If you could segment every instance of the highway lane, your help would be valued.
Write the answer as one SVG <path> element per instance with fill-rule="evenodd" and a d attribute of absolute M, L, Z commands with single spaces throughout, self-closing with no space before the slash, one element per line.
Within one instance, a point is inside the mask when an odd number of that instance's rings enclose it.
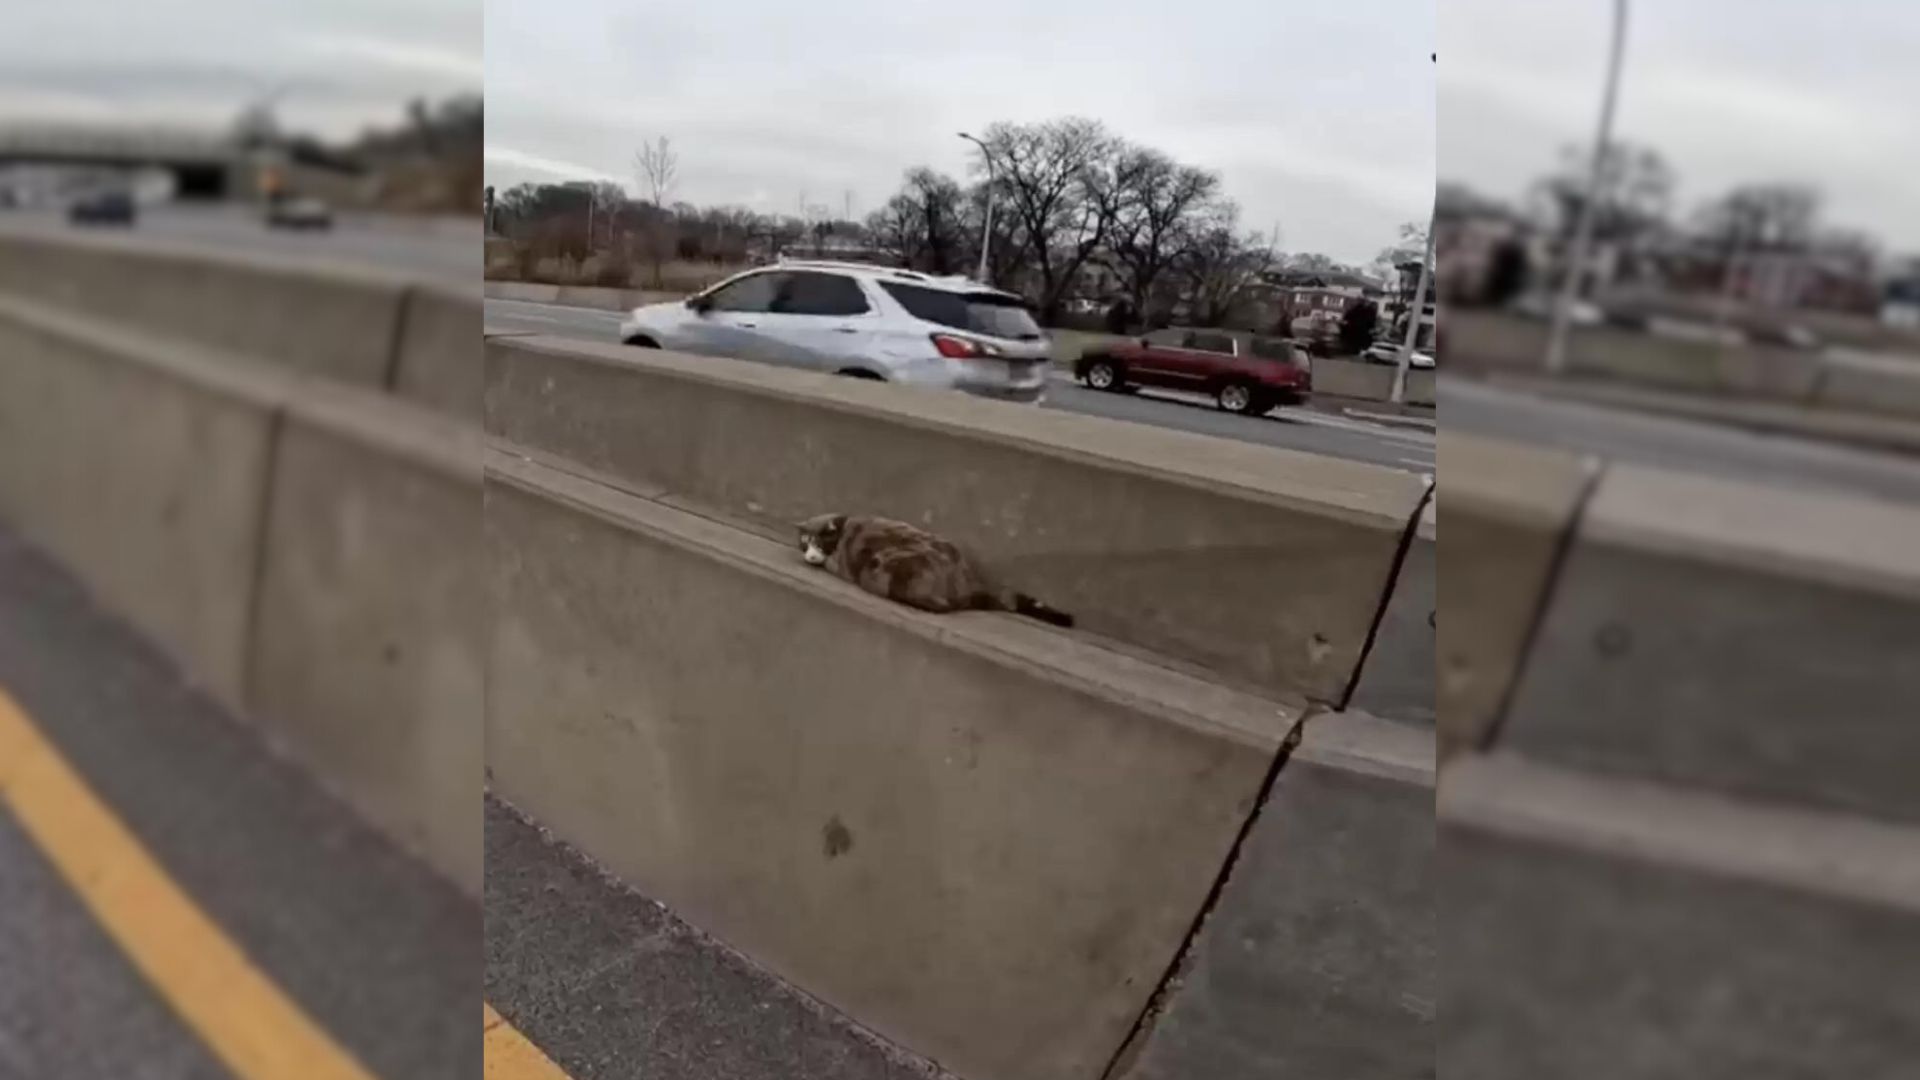
<path fill-rule="evenodd" d="M 1206 397 L 1150 390 L 1134 395 L 1105 394 L 1081 387 L 1065 374 L 1057 371 L 1045 407 L 1364 461 L 1404 471 L 1432 474 L 1435 466 L 1435 441 L 1432 432 L 1383 424 L 1301 408 L 1284 408 L 1267 417 L 1253 418 L 1219 412 Z M 486 325 L 492 329 L 610 342 L 616 340 L 621 314 L 609 311 L 494 299 L 486 300 Z"/>
<path fill-rule="evenodd" d="M 481 964 L 482 913 L 476 902 L 383 837 L 261 738 L 259 725 L 240 721 L 194 686 L 155 646 L 105 611 L 67 571 L 0 526 L 0 1077 L 106 1080 L 248 1080 L 277 1073 L 223 1067 L 241 1059 L 236 1047 L 300 1043 L 301 1077 L 342 1077 L 347 1054 L 380 1077 L 466 1080 L 480 1075 L 479 1042 L 472 1029 Z"/>
<path fill-rule="evenodd" d="M 43 209 L 0 210 L 0 234 L 54 235 L 95 234 L 124 237 L 127 241 L 242 255 L 253 254 L 347 264 L 475 289 L 482 273 L 482 235 L 477 220 L 469 230 L 443 221 L 416 220 L 392 215 L 343 215 L 328 232 L 270 229 L 255 210 L 236 205 L 189 207 L 167 205 L 145 208 L 132 229 L 101 227 L 80 229 L 67 223 L 63 214 Z"/>
<path fill-rule="evenodd" d="M 1607 459 L 1813 490 L 1839 491 L 1920 504 L 1920 470 L 1911 458 L 1819 442 L 1786 435 L 1764 434 L 1720 425 L 1550 398 L 1525 391 L 1442 377 L 1439 384 L 1439 416 L 1447 429 L 1554 447 Z"/>

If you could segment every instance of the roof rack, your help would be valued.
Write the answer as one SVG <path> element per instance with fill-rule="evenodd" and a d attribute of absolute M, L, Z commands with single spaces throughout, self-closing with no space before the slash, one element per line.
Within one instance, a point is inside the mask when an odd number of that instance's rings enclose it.
<path fill-rule="evenodd" d="M 920 272 L 877 264 L 838 260 L 803 258 L 790 258 L 783 255 L 778 259 L 778 264 L 784 266 L 845 269 L 884 274 L 914 280 L 929 280 L 928 276 Z"/>

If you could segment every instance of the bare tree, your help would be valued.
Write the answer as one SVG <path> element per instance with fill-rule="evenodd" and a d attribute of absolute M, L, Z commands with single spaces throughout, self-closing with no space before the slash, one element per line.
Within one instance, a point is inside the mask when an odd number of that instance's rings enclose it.
<path fill-rule="evenodd" d="M 1228 322 L 1260 274 L 1271 268 L 1275 258 L 1267 237 L 1259 233 L 1241 234 L 1238 228 L 1238 207 L 1226 201 L 1215 204 L 1204 218 L 1195 222 L 1192 240 L 1187 244 L 1177 264 L 1185 280 L 1191 310 L 1190 319 L 1196 325 L 1213 326 Z"/>
<path fill-rule="evenodd" d="M 1180 165 L 1159 150 L 1129 146 L 1119 153 L 1124 164 L 1115 171 L 1129 182 L 1115 192 L 1120 200 L 1112 215 L 1107 247 L 1126 278 L 1133 312 L 1137 318 L 1146 319 L 1154 287 L 1181 256 L 1194 236 L 1191 225 L 1218 193 L 1219 177 L 1209 171 Z"/>
<path fill-rule="evenodd" d="M 1670 214 L 1677 174 L 1657 149 L 1616 141 L 1608 145 L 1600 164 L 1600 179 L 1594 224 L 1594 238 L 1604 241 L 1627 241 L 1661 227 Z M 1533 200 L 1553 221 L 1556 232 L 1570 237 L 1586 200 L 1590 150 L 1584 146 L 1563 147 L 1557 169 L 1534 184 Z"/>
<path fill-rule="evenodd" d="M 648 215 L 642 237 L 643 245 L 651 263 L 653 286 L 658 289 L 663 283 L 663 265 L 677 238 L 674 219 L 667 211 L 668 203 L 678 179 L 678 155 L 667 136 L 662 135 L 650 143 L 643 143 L 634 155 L 634 165 L 642 194 L 656 212 Z"/>
<path fill-rule="evenodd" d="M 1407 222 L 1399 226 L 1397 241 L 1381 250 L 1376 256 L 1370 268 L 1376 276 L 1389 283 L 1393 281 L 1402 266 L 1423 261 L 1427 248 L 1427 228 L 1417 222 Z"/>
<path fill-rule="evenodd" d="M 902 188 L 868 218 L 868 224 L 883 245 L 898 253 L 905 266 L 940 274 L 957 273 L 966 263 L 968 243 L 965 194 L 956 180 L 923 166 L 906 171 Z"/>
<path fill-rule="evenodd" d="M 1729 249 L 1788 251 L 1803 251 L 1811 247 L 1818 232 L 1819 196 L 1814 188 L 1792 183 L 1766 183 L 1740 186 L 1706 206 L 1699 217 L 1702 231 L 1709 237 L 1719 241 Z"/>
<path fill-rule="evenodd" d="M 1081 267 L 1105 238 L 1118 202 L 1111 192 L 1119 185 L 1113 171 L 1120 143 L 1099 122 L 1082 118 L 1067 118 L 1035 124 L 997 123 L 988 128 L 984 141 L 995 164 L 996 203 L 1019 222 L 1033 266 L 1039 273 L 1038 301 L 1044 315 L 1053 319 Z"/>

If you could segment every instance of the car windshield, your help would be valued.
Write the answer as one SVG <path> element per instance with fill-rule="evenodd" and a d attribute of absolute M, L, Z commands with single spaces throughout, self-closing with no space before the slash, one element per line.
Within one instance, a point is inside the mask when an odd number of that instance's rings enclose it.
<path fill-rule="evenodd" d="M 881 286 L 911 314 L 917 318 L 956 329 L 1013 340 L 1037 340 L 1043 336 L 1041 328 L 1021 301 L 1009 295 L 987 292 L 963 293 L 927 288 L 899 282 L 881 281 Z"/>

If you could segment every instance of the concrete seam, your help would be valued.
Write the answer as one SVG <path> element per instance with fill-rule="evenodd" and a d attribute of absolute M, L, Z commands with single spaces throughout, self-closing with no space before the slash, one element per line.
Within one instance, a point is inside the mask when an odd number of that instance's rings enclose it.
<path fill-rule="evenodd" d="M 1436 485 L 1429 482 L 1421 498 L 1414 507 L 1400 536 L 1384 587 L 1361 648 L 1346 685 L 1335 705 L 1340 711 L 1348 708 L 1357 691 L 1393 597 L 1404 564 L 1417 536 L 1421 520 L 1427 506 L 1434 497 Z"/>
<path fill-rule="evenodd" d="M 1246 844 L 1269 801 L 1280 774 L 1302 742 L 1306 723 L 1323 712 L 1310 705 L 1288 732 L 1267 769 L 1252 806 L 1238 830 L 1217 874 L 1172 958 L 1134 1022 L 1100 1074 L 1101 1080 L 1120 1080 L 1138 1058 L 1173 993 L 1178 989 L 1183 974 L 1190 969 L 1193 953 L 1238 864 Z"/>
<path fill-rule="evenodd" d="M 418 291 L 416 286 L 409 284 L 401 288 L 384 360 L 381 388 L 389 393 L 395 392 L 401 366 L 406 330 Z"/>
<path fill-rule="evenodd" d="M 259 483 L 259 503 L 252 527 L 253 538 L 242 640 L 244 652 L 240 692 L 242 706 L 248 715 L 259 719 L 255 711 L 258 698 L 259 656 L 259 629 L 261 624 L 270 533 L 278 467 L 282 444 L 286 436 L 288 412 L 284 404 L 270 410 L 267 419 L 267 442 L 263 468 Z"/>
<path fill-rule="evenodd" d="M 1497 740 L 1506 724 L 1529 660 L 1563 577 L 1564 569 L 1583 525 L 1586 512 L 1605 470 L 1605 462 L 1597 458 L 1587 458 L 1588 467 L 1568 518 L 1568 523 L 1557 539 L 1547 572 L 1520 647 L 1511 677 L 1501 691 L 1499 702 L 1485 728 L 1472 743 L 1474 748 L 1483 751 L 1490 749 Z"/>

